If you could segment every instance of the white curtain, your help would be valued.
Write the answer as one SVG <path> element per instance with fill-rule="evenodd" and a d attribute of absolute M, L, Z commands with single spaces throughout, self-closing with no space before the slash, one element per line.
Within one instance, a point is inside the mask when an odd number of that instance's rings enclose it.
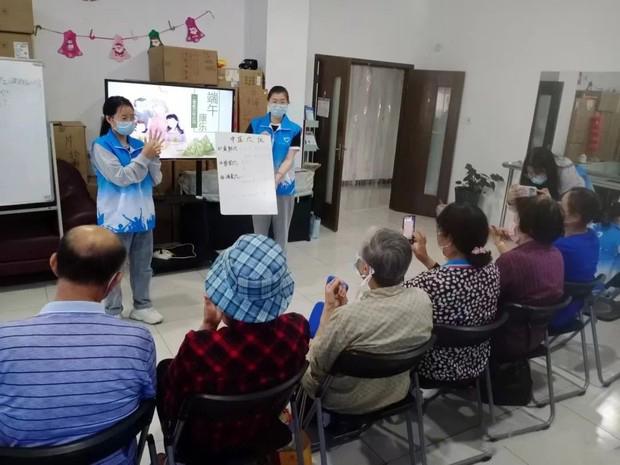
<path fill-rule="evenodd" d="M 352 65 L 349 98 L 343 173 L 343 181 L 388 180 L 392 179 L 400 114 L 404 74 L 404 70 L 370 66 Z"/>

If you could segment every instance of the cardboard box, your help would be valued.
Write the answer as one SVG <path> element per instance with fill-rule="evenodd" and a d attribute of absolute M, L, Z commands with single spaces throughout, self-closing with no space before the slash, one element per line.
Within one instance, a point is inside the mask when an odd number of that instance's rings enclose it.
<path fill-rule="evenodd" d="M 598 152 L 599 157 L 603 160 L 607 161 L 611 161 L 615 160 L 619 150 L 620 134 L 620 113 L 602 113 L 602 130 L 600 150 Z"/>
<path fill-rule="evenodd" d="M 620 113 L 620 93 L 610 92 L 603 92 L 600 99 L 599 104 L 599 111 L 603 112 Z"/>
<path fill-rule="evenodd" d="M 0 0 L 0 31 L 30 34 L 34 33 L 34 24 L 32 0 Z"/>
<path fill-rule="evenodd" d="M 13 33 L 0 32 L 0 57 L 7 57 L 29 59 L 33 58 L 33 53 L 32 36 L 27 34 Z"/>
<path fill-rule="evenodd" d="M 264 88 L 264 78 L 263 71 L 259 69 L 257 70 L 245 70 L 233 68 L 222 68 L 218 70 L 218 87 L 232 88 L 243 87 L 257 87 Z"/>
<path fill-rule="evenodd" d="M 91 198 L 96 202 L 97 198 L 97 181 L 96 176 L 89 175 L 87 179 L 87 181 L 86 186 L 88 191 Z"/>
<path fill-rule="evenodd" d="M 77 168 L 86 182 L 90 173 L 90 163 L 86 145 L 85 126 L 82 122 L 53 122 L 55 151 L 57 159 L 65 160 Z"/>
<path fill-rule="evenodd" d="M 588 142 L 590 130 L 591 118 L 595 114 L 597 107 L 597 99 L 589 97 L 576 98 L 567 142 L 569 144 L 584 144 Z"/>
<path fill-rule="evenodd" d="M 238 102 L 239 108 L 238 112 L 239 118 L 239 123 L 238 128 L 239 132 L 245 132 L 251 121 L 254 118 L 265 114 L 267 110 L 267 93 L 264 89 L 257 87 L 240 87 L 238 90 Z"/>
<path fill-rule="evenodd" d="M 207 85 L 218 85 L 217 52 L 209 50 L 175 47 L 161 46 L 152 48 L 148 50 L 149 62 L 149 70 L 150 80 L 154 82 L 168 82 L 185 83 Z"/>

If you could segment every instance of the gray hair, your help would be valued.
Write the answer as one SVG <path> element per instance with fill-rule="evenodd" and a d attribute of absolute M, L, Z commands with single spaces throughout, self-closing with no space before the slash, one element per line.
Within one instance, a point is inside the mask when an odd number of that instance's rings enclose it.
<path fill-rule="evenodd" d="M 373 268 L 374 272 L 373 277 L 376 283 L 381 287 L 386 287 L 395 286 L 403 282 L 412 259 L 412 252 L 410 242 L 400 233 L 386 228 L 383 228 L 372 231 L 372 236 L 366 240 L 362 247 L 360 255 L 367 264 Z"/>

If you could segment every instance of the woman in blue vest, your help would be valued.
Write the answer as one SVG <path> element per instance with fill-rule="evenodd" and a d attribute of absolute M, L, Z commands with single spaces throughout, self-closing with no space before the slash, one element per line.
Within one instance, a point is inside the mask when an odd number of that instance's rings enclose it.
<path fill-rule="evenodd" d="M 272 137 L 273 157 L 278 211 L 278 215 L 253 215 L 254 232 L 268 237 L 270 226 L 272 227 L 275 240 L 286 253 L 289 230 L 294 208 L 295 178 L 294 160 L 301 147 L 301 127 L 290 120 L 286 114 L 290 102 L 288 90 L 281 86 L 275 86 L 268 92 L 268 113 L 252 120 L 246 132 L 256 134 L 268 134 Z"/>
<path fill-rule="evenodd" d="M 92 148 L 92 161 L 97 177 L 97 210 L 98 224 L 117 234 L 127 250 L 134 309 L 129 318 L 155 325 L 163 320 L 162 315 L 152 308 L 150 296 L 150 282 L 152 275 L 151 263 L 153 250 L 153 230 L 155 226 L 155 214 L 153 198 L 153 187 L 162 181 L 160 156 L 162 141 L 162 134 L 151 134 L 146 143 L 131 137 L 136 127 L 136 115 L 131 102 L 123 97 L 115 96 L 107 99 L 103 107 L 103 118 L 100 135 L 95 141 Z M 106 310 L 108 314 L 120 316 L 123 310 L 120 284 L 110 294 L 106 300 Z"/>

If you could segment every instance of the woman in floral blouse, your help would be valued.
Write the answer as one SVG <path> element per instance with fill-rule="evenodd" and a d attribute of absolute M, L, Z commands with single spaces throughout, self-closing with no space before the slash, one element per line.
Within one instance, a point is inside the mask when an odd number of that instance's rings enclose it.
<path fill-rule="evenodd" d="M 478 207 L 467 204 L 450 204 L 443 209 L 437 218 L 437 242 L 447 261 L 441 266 L 428 255 L 426 247 L 426 236 L 416 231 L 413 249 L 416 258 L 429 269 L 406 283 L 405 287 L 415 287 L 424 290 L 429 296 L 433 305 L 433 324 L 461 326 L 480 326 L 494 321 L 497 310 L 500 287 L 500 278 L 498 270 L 492 262 L 491 254 L 485 247 L 488 237 L 489 228 L 487 218 Z M 486 342 L 477 346 L 454 348 L 437 347 L 428 353 L 418 368 L 424 386 L 424 379 L 442 381 L 454 381 L 471 379 L 479 376 L 487 365 L 490 354 L 490 344 Z"/>

